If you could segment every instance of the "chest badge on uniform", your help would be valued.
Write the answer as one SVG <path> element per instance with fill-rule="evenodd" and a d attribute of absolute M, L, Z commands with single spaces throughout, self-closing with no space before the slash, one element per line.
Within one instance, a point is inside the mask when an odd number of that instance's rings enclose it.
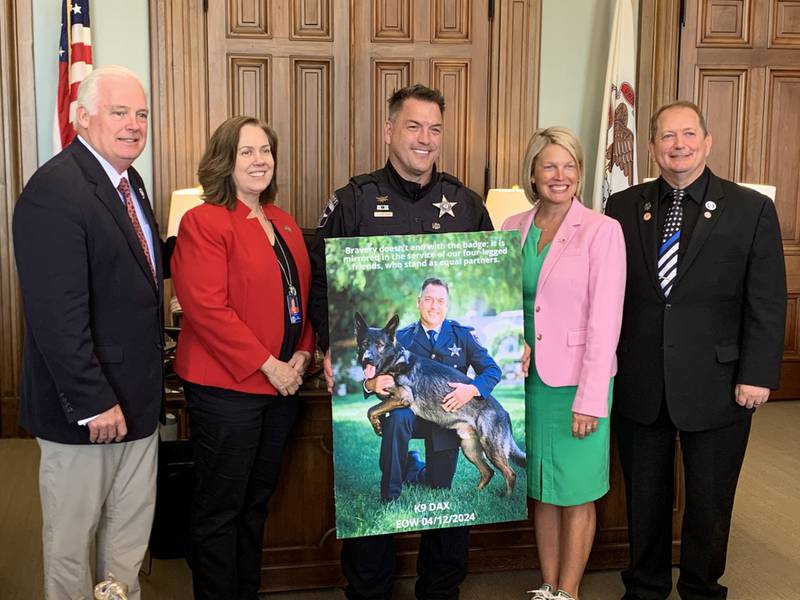
<path fill-rule="evenodd" d="M 435 207 L 439 209 L 438 219 L 447 214 L 454 217 L 453 207 L 459 203 L 457 202 L 449 202 L 443 194 L 441 201 L 432 203 Z"/>
<path fill-rule="evenodd" d="M 384 195 L 376 196 L 376 209 L 373 214 L 374 217 L 379 218 L 388 218 L 393 217 L 393 213 L 390 208 L 388 196 Z"/>
<path fill-rule="evenodd" d="M 460 356 L 460 351 L 461 353 L 462 348 L 458 347 L 455 343 L 450 347 L 448 347 L 448 351 L 449 350 L 451 354 L 450 355 L 451 357 L 456 356 Z"/>
<path fill-rule="evenodd" d="M 715 202 L 710 200 L 705 202 L 705 205 L 704 205 L 707 210 L 711 211 L 715 210 L 717 206 Z"/>
<path fill-rule="evenodd" d="M 433 230 L 437 230 L 441 229 L 441 224 L 438 222 L 433 222 L 431 227 L 432 227 Z"/>

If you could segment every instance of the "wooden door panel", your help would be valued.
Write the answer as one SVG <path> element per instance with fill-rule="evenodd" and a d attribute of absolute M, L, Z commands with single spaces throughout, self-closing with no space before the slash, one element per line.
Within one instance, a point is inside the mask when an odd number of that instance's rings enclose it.
<path fill-rule="evenodd" d="M 770 47 L 800 47 L 800 1 L 794 0 L 770 0 Z"/>
<path fill-rule="evenodd" d="M 292 88 L 291 99 L 292 113 L 290 124 L 291 135 L 290 144 L 292 151 L 290 169 L 294 209 L 292 214 L 301 226 L 316 224 L 320 214 L 320 200 L 328 197 L 333 188 L 332 173 L 333 168 L 331 152 L 334 116 L 332 98 L 333 57 L 325 59 L 291 58 Z"/>
<path fill-rule="evenodd" d="M 488 5 L 487 0 L 387 0 L 380 2 L 354 0 L 353 110 L 356 115 L 367 115 L 365 119 L 355 118 L 353 124 L 353 171 L 357 173 L 370 171 L 382 167 L 386 159 L 383 131 L 388 97 L 400 85 L 417 82 L 439 88 L 445 96 L 444 137 L 438 167 L 456 176 L 481 195 L 484 191 L 484 172 L 488 165 L 488 129 L 489 63 L 490 59 Z"/>
<path fill-rule="evenodd" d="M 800 179 L 796 157 L 800 157 L 800 76 L 800 63 L 796 69 L 767 69 L 766 82 L 766 98 L 764 116 L 764 149 L 763 180 L 777 187 L 776 201 L 785 247 L 791 245 L 800 250 L 800 223 L 798 223 L 800 198 Z"/>
<path fill-rule="evenodd" d="M 698 46 L 703 47 L 721 46 L 726 47 L 750 47 L 751 25 L 750 0 L 709 0 L 701 3 L 698 32 Z"/>
<path fill-rule="evenodd" d="M 269 93 L 271 80 L 270 73 L 270 56 L 259 57 L 244 55 L 228 54 L 228 71 L 230 75 L 228 99 L 228 115 L 261 115 L 266 121 L 270 121 Z"/>
<path fill-rule="evenodd" d="M 278 135 L 277 204 L 291 213 L 302 227 L 314 228 L 331 190 L 347 181 L 349 174 L 349 3 L 345 0 L 237 0 L 228 2 L 214 2 L 209 5 L 208 26 L 209 80 L 223 83 L 209 86 L 209 121 L 212 130 L 225 119 L 236 114 L 256 116 L 270 123 Z"/>
<path fill-rule="evenodd" d="M 714 141 L 708 165 L 719 175 L 732 180 L 774 185 L 777 189 L 775 203 L 780 223 L 785 252 L 790 309 L 787 318 L 787 333 L 780 389 L 773 396 L 779 398 L 800 398 L 800 359 L 796 344 L 800 321 L 796 304 L 800 289 L 800 176 L 793 157 L 800 156 L 800 54 L 800 0 L 686 0 L 686 25 L 681 33 L 680 56 L 679 98 L 694 99 L 705 113 Z"/>
<path fill-rule="evenodd" d="M 697 85 L 698 104 L 705 115 L 709 129 L 713 134 L 713 151 L 708 160 L 709 167 L 719 176 L 736 181 L 742 180 L 742 156 L 745 132 L 746 102 L 748 87 L 748 69 L 732 69 L 698 68 Z"/>

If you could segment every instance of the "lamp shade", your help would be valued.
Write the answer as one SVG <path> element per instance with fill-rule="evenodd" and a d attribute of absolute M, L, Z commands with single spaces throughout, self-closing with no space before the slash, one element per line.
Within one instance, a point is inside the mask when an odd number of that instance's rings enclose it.
<path fill-rule="evenodd" d="M 170 205 L 167 233 L 167 237 L 176 236 L 178 232 L 180 221 L 185 213 L 192 208 L 202 203 L 202 196 L 203 188 L 199 187 L 175 190 L 172 194 Z"/>
<path fill-rule="evenodd" d="M 490 189 L 486 201 L 486 207 L 495 228 L 499 229 L 507 218 L 511 216 L 531 209 L 532 205 L 529 201 L 523 189 L 515 186 L 510 189 Z"/>

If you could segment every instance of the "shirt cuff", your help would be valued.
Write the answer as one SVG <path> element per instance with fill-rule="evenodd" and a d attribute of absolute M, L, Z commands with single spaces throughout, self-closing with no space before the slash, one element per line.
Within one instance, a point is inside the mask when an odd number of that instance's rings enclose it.
<path fill-rule="evenodd" d="M 87 424 L 100 416 L 100 414 L 99 414 L 83 419 L 79 420 L 78 423 L 79 426 L 86 426 Z"/>

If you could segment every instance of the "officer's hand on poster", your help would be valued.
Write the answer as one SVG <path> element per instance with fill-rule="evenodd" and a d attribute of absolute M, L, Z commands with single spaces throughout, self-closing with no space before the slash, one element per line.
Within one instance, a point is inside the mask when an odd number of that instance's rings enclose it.
<path fill-rule="evenodd" d="M 333 393 L 333 386 L 334 382 L 333 377 L 333 372 L 331 360 L 331 353 L 329 348 L 325 353 L 324 362 L 324 366 L 323 370 L 327 388 L 328 393 Z"/>
<path fill-rule="evenodd" d="M 466 404 L 475 397 L 481 394 L 473 384 L 469 384 L 449 382 L 448 385 L 454 389 L 444 397 L 442 406 L 446 412 L 451 412 L 460 408 Z"/>

